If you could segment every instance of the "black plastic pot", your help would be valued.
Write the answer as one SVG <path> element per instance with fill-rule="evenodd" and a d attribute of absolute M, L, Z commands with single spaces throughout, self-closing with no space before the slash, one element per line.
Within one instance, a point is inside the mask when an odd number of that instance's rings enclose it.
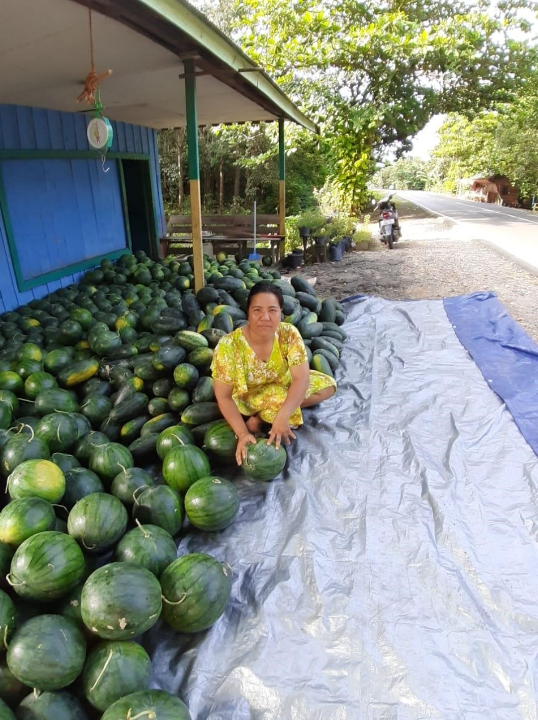
<path fill-rule="evenodd" d="M 341 243 L 333 245 L 330 245 L 329 250 L 329 258 L 331 262 L 341 261 L 343 256 L 344 251 L 344 247 Z"/>
<path fill-rule="evenodd" d="M 292 269 L 297 269 L 301 267 L 303 262 L 303 258 L 302 254 L 297 254 L 293 252 L 286 257 L 286 265 Z"/>
<path fill-rule="evenodd" d="M 316 236 L 314 239 L 317 245 L 324 245 L 328 243 L 329 239 L 329 238 L 328 234 L 323 236 Z"/>
<path fill-rule="evenodd" d="M 309 237 L 311 232 L 309 227 L 303 226 L 305 227 L 300 227 L 298 228 L 300 237 L 305 238 Z"/>
<path fill-rule="evenodd" d="M 297 248 L 292 250 L 292 254 L 303 256 L 304 254 L 304 250 L 301 248 Z"/>

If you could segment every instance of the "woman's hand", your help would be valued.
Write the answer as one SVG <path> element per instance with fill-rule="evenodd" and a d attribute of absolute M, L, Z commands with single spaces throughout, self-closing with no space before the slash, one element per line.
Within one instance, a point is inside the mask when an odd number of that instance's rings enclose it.
<path fill-rule="evenodd" d="M 289 422 L 289 418 L 282 417 L 277 414 L 274 421 L 269 434 L 268 445 L 275 441 L 275 448 L 278 450 L 283 439 L 289 447 L 291 439 L 297 439 L 290 427 Z"/>
<path fill-rule="evenodd" d="M 246 432 L 239 435 L 236 450 L 236 460 L 238 465 L 241 466 L 244 459 L 246 459 L 247 453 L 247 447 L 248 443 L 256 444 L 256 439 L 250 432 Z"/>

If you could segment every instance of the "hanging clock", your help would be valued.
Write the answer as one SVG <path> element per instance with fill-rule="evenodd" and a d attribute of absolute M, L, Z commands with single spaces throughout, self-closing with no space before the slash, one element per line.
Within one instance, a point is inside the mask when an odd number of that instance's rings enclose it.
<path fill-rule="evenodd" d="M 88 123 L 87 134 L 88 141 L 91 147 L 97 150 L 106 150 L 111 147 L 113 140 L 113 129 L 109 120 L 103 117 L 95 117 Z"/>

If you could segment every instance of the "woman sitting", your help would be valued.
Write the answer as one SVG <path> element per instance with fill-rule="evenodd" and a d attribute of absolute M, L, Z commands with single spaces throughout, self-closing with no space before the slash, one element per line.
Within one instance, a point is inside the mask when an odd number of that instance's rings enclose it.
<path fill-rule="evenodd" d="M 247 303 L 247 323 L 221 339 L 214 352 L 212 367 L 216 399 L 223 415 L 233 429 L 238 439 L 236 459 L 239 466 L 245 457 L 247 444 L 256 442 L 254 435 L 260 431 L 263 422 L 271 424 L 268 443 L 275 441 L 277 450 L 283 440 L 288 446 L 295 437 L 292 428 L 303 424 L 301 408 L 312 406 L 332 396 L 336 390 L 336 382 L 332 377 L 310 369 L 304 343 L 298 331 L 293 325 L 281 322 L 283 302 L 282 290 L 272 283 L 261 281 L 252 288 Z"/>

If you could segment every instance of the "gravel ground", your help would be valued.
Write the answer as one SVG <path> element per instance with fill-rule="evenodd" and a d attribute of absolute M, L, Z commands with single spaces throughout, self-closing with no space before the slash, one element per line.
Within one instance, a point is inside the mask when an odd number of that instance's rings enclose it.
<path fill-rule="evenodd" d="M 403 237 L 391 252 L 375 238 L 371 244 L 372 250 L 347 253 L 341 262 L 310 265 L 302 271 L 308 277 L 316 277 L 316 291 L 322 296 L 330 294 L 340 299 L 359 293 L 377 295 L 390 299 L 435 299 L 487 290 L 495 292 L 511 314 L 534 340 L 538 342 L 538 278 L 478 241 L 461 239 L 458 235 L 458 227 L 443 218 L 427 215 L 424 211 L 409 205 L 400 211 Z M 376 226 L 371 227 L 376 233 Z"/>

